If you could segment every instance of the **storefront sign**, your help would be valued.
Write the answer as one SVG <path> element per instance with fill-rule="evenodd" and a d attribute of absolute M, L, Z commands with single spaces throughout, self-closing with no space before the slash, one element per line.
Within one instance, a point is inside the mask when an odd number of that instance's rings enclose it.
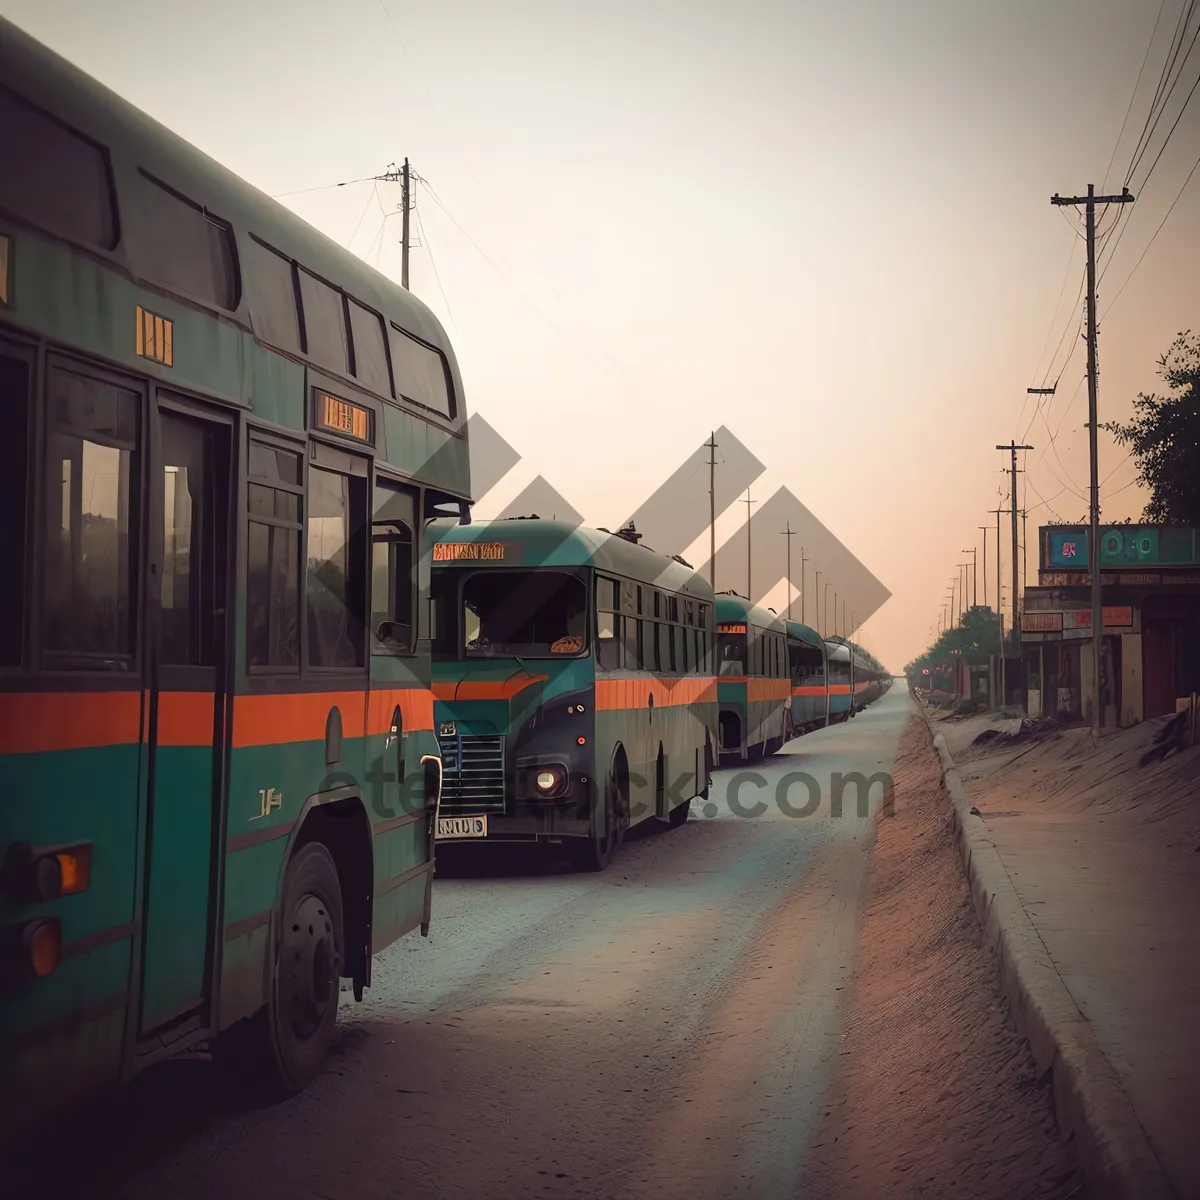
<path fill-rule="evenodd" d="M 1061 631 L 1063 627 L 1063 614 L 1059 612 L 1048 612 L 1026 611 L 1021 618 L 1022 629 L 1031 632 L 1042 632 Z"/>
<path fill-rule="evenodd" d="M 1177 565 L 1188 566 L 1200 565 L 1200 530 L 1188 527 L 1136 525 L 1101 526 L 1100 533 L 1100 562 L 1104 567 Z M 1087 568 L 1089 564 L 1089 529 L 1082 527 L 1052 527 L 1045 532 L 1046 568 Z"/>

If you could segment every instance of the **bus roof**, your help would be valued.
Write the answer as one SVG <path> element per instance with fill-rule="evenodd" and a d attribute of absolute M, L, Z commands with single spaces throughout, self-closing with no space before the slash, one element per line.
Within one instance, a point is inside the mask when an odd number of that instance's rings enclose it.
<path fill-rule="evenodd" d="M 811 628 L 798 622 L 786 621 L 785 623 L 788 636 L 823 651 L 825 650 L 825 643 L 818 633 Z"/>
<path fill-rule="evenodd" d="M 754 605 L 744 597 L 731 592 L 721 592 L 716 597 L 716 615 L 719 623 L 746 621 L 756 627 L 784 632 L 784 622 L 780 617 L 764 608 Z"/>
<path fill-rule="evenodd" d="M 430 526 L 430 534 L 437 543 L 489 543 L 503 547 L 502 557 L 477 558 L 465 557 L 436 564 L 475 567 L 550 567 L 587 566 L 711 602 L 714 593 L 703 575 L 677 561 L 617 535 L 563 521 L 517 517 L 462 525 L 439 521 Z"/>

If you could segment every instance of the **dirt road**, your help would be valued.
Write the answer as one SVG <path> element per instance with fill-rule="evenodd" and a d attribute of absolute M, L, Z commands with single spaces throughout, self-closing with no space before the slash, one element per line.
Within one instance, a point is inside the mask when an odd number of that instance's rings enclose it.
<path fill-rule="evenodd" d="M 632 838 L 603 875 L 574 875 L 537 861 L 437 878 L 432 937 L 407 939 L 379 957 L 372 989 L 361 1006 L 347 1000 L 330 1069 L 303 1094 L 284 1105 L 256 1110 L 222 1090 L 207 1062 L 179 1062 L 149 1073 L 76 1129 L 72 1159 L 86 1164 L 87 1191 L 125 1197 L 427 1197 L 792 1197 L 803 1184 L 838 1080 L 845 990 L 851 979 L 876 822 L 846 790 L 841 816 L 830 815 L 834 772 L 889 772 L 912 708 L 901 686 L 853 722 L 803 738 L 750 772 L 721 771 L 710 802 L 680 829 Z M 787 815 L 778 802 L 779 784 L 792 776 L 785 804 L 798 814 L 812 794 L 800 771 L 814 779 L 821 799 L 812 815 Z"/>

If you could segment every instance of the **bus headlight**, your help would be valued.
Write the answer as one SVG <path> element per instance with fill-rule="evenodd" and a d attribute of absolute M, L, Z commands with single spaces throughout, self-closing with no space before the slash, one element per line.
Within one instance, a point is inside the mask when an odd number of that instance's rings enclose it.
<path fill-rule="evenodd" d="M 556 799 L 564 795 L 568 789 L 569 775 L 566 765 L 553 763 L 551 764 L 531 766 L 523 772 L 523 784 L 521 791 L 525 798 L 540 801 Z"/>

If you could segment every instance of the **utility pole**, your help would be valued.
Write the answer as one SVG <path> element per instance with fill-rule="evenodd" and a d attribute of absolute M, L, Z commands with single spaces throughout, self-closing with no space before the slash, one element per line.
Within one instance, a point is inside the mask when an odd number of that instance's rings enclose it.
<path fill-rule="evenodd" d="M 757 502 L 750 499 L 750 489 L 747 487 L 747 497 L 743 502 L 747 507 L 747 556 L 747 600 L 753 603 L 752 584 L 752 545 L 751 540 L 752 534 L 750 509 L 752 504 Z"/>
<path fill-rule="evenodd" d="M 842 621 L 843 637 L 848 638 L 849 634 L 849 630 L 846 619 L 846 600 L 843 596 L 842 605 Z"/>
<path fill-rule="evenodd" d="M 1011 495 L 1012 533 L 1012 556 L 1013 590 L 1012 596 L 1013 614 L 1012 626 L 1018 643 L 1019 651 L 1020 623 L 1018 608 L 1018 565 L 1019 561 L 1017 516 L 1019 511 L 1017 500 L 1017 450 L 1030 450 L 1035 447 L 1027 445 L 1017 445 L 1013 440 L 1008 446 L 998 445 L 997 450 L 1009 450 L 1011 454 L 1012 487 Z"/>
<path fill-rule="evenodd" d="M 977 576 L 977 550 L 974 548 L 961 551 L 964 553 L 971 553 L 973 557 L 971 563 L 966 565 L 970 565 L 972 569 L 972 607 L 976 606 L 978 601 L 977 588 L 978 579 Z"/>
<path fill-rule="evenodd" d="M 805 569 L 806 558 L 804 552 L 804 548 L 802 544 L 801 551 L 802 579 L 800 593 L 802 606 L 801 623 L 806 625 L 805 608 L 806 582 Z"/>
<path fill-rule="evenodd" d="M 1092 734 L 1098 738 L 1103 724 L 1100 683 L 1103 635 L 1099 543 L 1099 517 L 1097 373 L 1095 207 L 1098 202 L 1104 205 L 1130 203 L 1135 199 L 1126 186 L 1120 195 L 1096 197 L 1094 185 L 1089 184 L 1086 197 L 1062 197 L 1056 194 L 1050 199 L 1053 206 L 1085 204 L 1085 222 L 1087 253 L 1087 363 L 1089 406 L 1090 504 L 1089 560 L 1092 598 L 1093 689 Z"/>
<path fill-rule="evenodd" d="M 715 451 L 717 447 L 715 440 L 715 430 L 710 435 L 710 442 L 705 444 L 710 451 L 709 465 L 710 469 L 710 563 L 710 585 L 715 593 L 716 589 L 715 584 Z"/>
<path fill-rule="evenodd" d="M 824 596 L 824 601 L 826 616 L 826 621 L 828 621 L 828 614 L 829 610 L 828 605 L 828 590 L 830 586 L 830 581 L 826 580 Z M 835 624 L 834 636 L 836 637 L 836 626 Z"/>
<path fill-rule="evenodd" d="M 409 290 L 410 221 L 410 198 L 411 190 L 410 165 L 407 156 L 403 162 L 402 177 L 402 239 L 401 284 L 404 289 Z"/>
<path fill-rule="evenodd" d="M 816 626 L 818 634 L 821 634 L 820 607 L 821 592 L 820 591 L 820 577 L 822 573 L 820 569 L 815 569 L 815 580 L 816 594 L 815 598 L 816 604 L 816 618 L 817 624 Z"/>
<path fill-rule="evenodd" d="M 996 568 L 997 590 L 997 604 L 996 608 L 999 637 L 999 671 L 1000 693 L 997 706 L 1002 708 L 1006 700 L 1006 666 L 1004 650 L 1004 625 L 1002 607 L 1000 515 L 1008 510 L 998 509 L 988 511 L 996 514 L 996 546 L 997 564 Z"/>
<path fill-rule="evenodd" d="M 976 527 L 983 532 L 983 581 L 985 606 L 987 597 L 987 540 L 988 526 Z"/>
<path fill-rule="evenodd" d="M 790 531 L 790 520 L 786 525 L 783 535 L 787 538 L 787 605 L 786 616 L 789 621 L 792 614 L 791 609 L 792 603 L 791 552 L 790 548 L 791 542 L 791 538 L 795 535 L 795 531 Z"/>

